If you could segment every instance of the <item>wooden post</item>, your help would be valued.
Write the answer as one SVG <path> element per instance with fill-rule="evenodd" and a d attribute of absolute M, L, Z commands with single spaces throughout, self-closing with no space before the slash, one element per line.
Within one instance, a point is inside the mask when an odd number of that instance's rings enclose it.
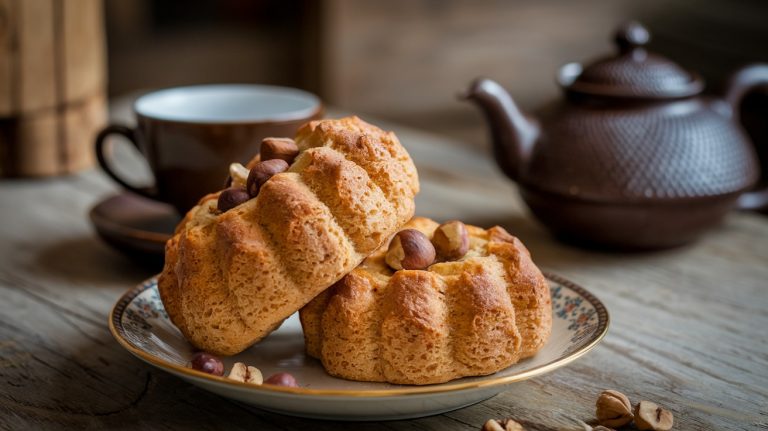
<path fill-rule="evenodd" d="M 93 165 L 92 143 L 95 135 L 106 121 L 105 92 L 106 83 L 105 46 L 102 0 L 0 0 L 0 176 L 43 176 L 74 172 Z"/>

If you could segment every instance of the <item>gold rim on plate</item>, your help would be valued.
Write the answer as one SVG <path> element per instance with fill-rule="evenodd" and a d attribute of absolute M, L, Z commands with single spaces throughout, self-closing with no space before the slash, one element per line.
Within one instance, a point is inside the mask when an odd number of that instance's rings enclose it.
<path fill-rule="evenodd" d="M 566 279 L 552 273 L 544 273 L 546 278 L 571 289 L 583 297 L 595 308 L 598 318 L 598 326 L 591 340 L 580 348 L 552 362 L 512 375 L 461 383 L 445 383 L 421 386 L 404 386 L 400 388 L 359 390 L 294 388 L 271 385 L 255 385 L 208 374 L 169 362 L 152 355 L 136 347 L 127 340 L 121 320 L 122 315 L 127 305 L 136 297 L 156 284 L 156 276 L 148 279 L 123 294 L 112 308 L 109 315 L 109 330 L 121 346 L 137 357 L 159 368 L 194 379 L 252 390 L 276 393 L 317 396 L 352 397 L 385 397 L 424 394 L 433 394 L 498 386 L 528 379 L 551 371 L 571 363 L 593 349 L 606 335 L 610 321 L 609 315 L 603 303 L 585 289 Z"/>

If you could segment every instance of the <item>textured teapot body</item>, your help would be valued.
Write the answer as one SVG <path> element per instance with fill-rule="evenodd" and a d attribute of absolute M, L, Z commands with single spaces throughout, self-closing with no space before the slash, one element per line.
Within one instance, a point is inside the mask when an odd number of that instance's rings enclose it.
<path fill-rule="evenodd" d="M 477 79 L 464 96 L 478 105 L 486 116 L 491 132 L 495 160 L 504 173 L 519 184 L 522 197 L 536 216 L 556 234 L 579 242 L 624 249 L 649 249 L 675 246 L 691 241 L 719 222 L 734 205 L 747 209 L 768 208 L 768 189 L 749 191 L 759 177 L 758 156 L 738 120 L 738 107 L 743 97 L 754 88 L 768 85 L 768 64 L 744 67 L 731 77 L 722 100 L 699 96 L 704 86 L 701 78 L 663 57 L 647 52 L 644 47 L 649 38 L 647 30 L 637 23 L 629 23 L 618 31 L 615 39 L 619 48 L 617 55 L 600 58 L 585 68 L 574 62 L 561 68 L 557 78 L 565 93 L 565 98 L 533 117 L 523 114 L 506 90 L 490 79 Z"/>
<path fill-rule="evenodd" d="M 537 137 L 517 179 L 525 187 L 552 194 L 599 203 L 649 203 L 670 204 L 678 200 L 707 199 L 730 195 L 738 196 L 756 182 L 759 170 L 753 148 L 742 129 L 732 120 L 731 108 L 721 101 L 689 98 L 658 103 L 644 102 L 617 105 L 608 101 L 580 101 L 566 100 L 542 113 L 539 119 L 541 133 Z"/>
<path fill-rule="evenodd" d="M 672 247 L 692 241 L 721 220 L 739 198 L 757 179 L 758 168 L 754 151 L 742 131 L 730 117 L 730 108 L 721 101 L 709 101 L 696 98 L 662 103 L 643 103 L 619 108 L 605 104 L 562 102 L 542 113 L 539 119 L 541 132 L 531 147 L 528 158 L 521 167 L 517 178 L 523 199 L 534 214 L 558 236 L 578 242 L 623 249 L 650 249 Z"/>

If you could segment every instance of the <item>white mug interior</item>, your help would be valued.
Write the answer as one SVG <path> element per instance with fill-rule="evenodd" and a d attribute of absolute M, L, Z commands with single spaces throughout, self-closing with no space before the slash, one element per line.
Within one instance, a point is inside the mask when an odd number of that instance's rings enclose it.
<path fill-rule="evenodd" d="M 320 98 L 308 92 L 292 88 L 251 84 L 215 84 L 171 88 L 153 92 L 142 96 L 135 102 L 134 109 L 137 114 L 154 119 L 169 121 L 205 123 L 275 122 L 305 119 L 315 114 L 320 108 Z"/>

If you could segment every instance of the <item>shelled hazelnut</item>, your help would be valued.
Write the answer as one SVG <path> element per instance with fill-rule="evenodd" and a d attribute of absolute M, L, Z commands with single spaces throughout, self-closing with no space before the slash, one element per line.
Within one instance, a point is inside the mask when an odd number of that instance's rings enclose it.
<path fill-rule="evenodd" d="M 510 418 L 500 420 L 494 419 L 489 419 L 482 427 L 481 431 L 525 431 L 521 424 Z"/>
<path fill-rule="evenodd" d="M 232 163 L 229 167 L 229 175 L 226 182 L 225 187 L 229 188 L 230 186 L 244 187 L 246 186 L 247 178 L 249 174 L 249 169 L 239 163 Z"/>
<path fill-rule="evenodd" d="M 241 362 L 236 362 L 233 366 L 227 377 L 232 380 L 260 385 L 263 383 L 263 377 L 261 372 L 257 367 L 249 366 Z"/>
<path fill-rule="evenodd" d="M 467 253 L 470 245 L 469 236 L 465 224 L 460 221 L 453 220 L 440 225 L 435 231 L 433 235 L 432 242 L 437 253 L 437 257 L 442 260 L 454 260 L 459 259 Z"/>
<path fill-rule="evenodd" d="M 620 392 L 613 390 L 605 390 L 599 396 L 596 402 L 596 416 L 600 425 L 612 428 L 619 428 L 631 422 L 634 416 L 632 411 L 632 407 L 629 398 Z"/>
<path fill-rule="evenodd" d="M 668 431 L 672 428 L 674 420 L 671 412 L 650 401 L 640 401 L 635 408 L 634 417 L 635 415 L 635 424 L 638 430 Z"/>

